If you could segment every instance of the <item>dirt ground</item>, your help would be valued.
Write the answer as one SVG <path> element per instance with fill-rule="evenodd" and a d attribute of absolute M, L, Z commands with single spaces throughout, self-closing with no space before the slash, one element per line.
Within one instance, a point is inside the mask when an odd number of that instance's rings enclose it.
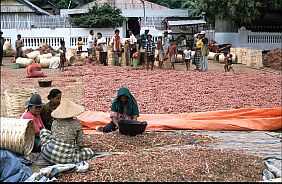
<path fill-rule="evenodd" d="M 44 88 L 38 86 L 38 81 L 46 78 L 31 78 L 28 80 L 26 80 L 26 68 L 12 69 L 10 57 L 4 57 L 3 64 L 5 65 L 1 67 L 1 116 L 3 117 L 7 116 L 5 104 L 4 91 L 7 89 L 11 89 L 17 87 L 31 88 L 35 89 L 38 93 L 42 95 L 43 102 L 47 102 L 47 96 L 50 90 L 55 87 L 59 88 L 64 91 L 64 95 L 70 99 L 78 103 L 82 100 L 82 88 L 78 87 L 83 83 L 81 76 L 68 76 L 68 78 L 64 77 L 62 73 L 58 69 L 52 70 L 54 69 L 48 69 L 46 68 L 42 69 L 47 76 L 48 79 L 52 79 L 52 86 Z M 209 60 L 209 71 L 224 72 L 223 64 L 217 63 L 213 60 Z M 235 72 L 246 72 L 257 71 L 257 69 L 253 69 L 241 64 L 234 64 L 234 68 Z M 179 62 L 175 64 L 176 71 L 185 71 L 186 69 L 185 64 Z M 276 71 L 268 68 L 262 69 L 274 73 L 279 73 Z M 194 72 L 195 67 L 191 64 L 190 70 L 186 72 Z M 69 66 L 66 68 L 71 68 L 76 66 Z M 155 71 L 159 69 L 155 67 Z"/>

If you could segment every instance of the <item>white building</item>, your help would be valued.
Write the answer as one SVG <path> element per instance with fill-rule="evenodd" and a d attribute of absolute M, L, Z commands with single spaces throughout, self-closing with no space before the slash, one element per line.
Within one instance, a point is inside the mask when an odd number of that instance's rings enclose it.
<path fill-rule="evenodd" d="M 110 5 L 118 8 L 122 10 L 122 16 L 126 17 L 126 20 L 123 26 L 124 30 L 122 33 L 123 36 L 127 36 L 126 35 L 127 30 L 131 29 L 134 35 L 138 35 L 143 33 L 146 26 L 150 29 L 150 33 L 154 36 L 157 36 L 158 33 L 163 31 L 164 27 L 161 22 L 167 17 L 172 17 L 170 16 L 179 17 L 188 17 L 188 10 L 172 9 L 168 8 L 157 4 L 146 1 L 136 0 L 97 0 L 84 5 L 79 6 L 74 9 L 62 9 L 60 12 L 61 16 L 69 16 L 86 13 L 92 7 L 97 3 L 99 5 L 106 3 Z"/>

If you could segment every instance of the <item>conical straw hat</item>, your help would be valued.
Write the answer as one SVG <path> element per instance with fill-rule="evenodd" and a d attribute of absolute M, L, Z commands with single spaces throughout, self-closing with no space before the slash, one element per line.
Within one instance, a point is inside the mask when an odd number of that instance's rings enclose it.
<path fill-rule="evenodd" d="M 71 118 L 76 116 L 82 113 L 85 109 L 84 107 L 73 102 L 66 98 L 65 98 L 63 99 L 62 99 L 60 104 L 51 114 L 52 117 L 57 118 L 65 119 L 66 118 Z"/>

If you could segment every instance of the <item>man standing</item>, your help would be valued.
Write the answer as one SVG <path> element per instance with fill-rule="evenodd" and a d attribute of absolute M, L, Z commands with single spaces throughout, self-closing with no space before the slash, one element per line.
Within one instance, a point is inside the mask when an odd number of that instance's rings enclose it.
<path fill-rule="evenodd" d="M 121 39 L 119 35 L 120 32 L 119 29 L 116 29 L 115 31 L 115 35 L 113 36 L 111 41 L 112 49 L 114 53 L 114 64 L 115 66 L 119 66 L 119 57 L 121 57 L 122 51 L 122 46 Z"/>
<path fill-rule="evenodd" d="M 87 40 L 87 46 L 88 56 L 89 56 L 94 54 L 94 31 L 92 30 L 90 30 L 90 33 Z"/>
<path fill-rule="evenodd" d="M 3 66 L 2 60 L 3 58 L 3 53 L 4 39 L 2 36 L 3 32 L 1 30 L 0 33 L 0 37 L 1 35 L 0 40 L 0 65 Z"/>
<path fill-rule="evenodd" d="M 98 32 L 97 35 L 97 48 L 99 51 L 99 56 L 100 64 L 105 64 L 103 65 L 107 66 L 107 54 L 106 41 L 105 37 L 102 36 L 102 33 Z"/>
<path fill-rule="evenodd" d="M 130 41 L 129 39 L 130 43 L 130 65 L 133 66 L 133 55 L 136 51 L 136 47 L 137 41 L 136 37 L 134 36 L 132 31 L 130 29 L 129 31 Z"/>
<path fill-rule="evenodd" d="M 208 40 L 205 36 L 205 31 L 201 31 L 200 36 L 201 34 L 202 39 L 202 43 L 203 43 L 201 47 L 202 63 L 202 71 L 207 71 L 208 69 L 208 61 L 209 49 Z"/>
<path fill-rule="evenodd" d="M 164 30 L 163 34 L 163 38 L 162 38 L 164 53 L 167 53 L 168 48 L 170 44 L 171 39 L 172 41 L 172 36 L 168 34 L 168 30 Z M 170 68 L 171 64 L 166 60 L 164 60 L 163 67 L 166 68 Z"/>
<path fill-rule="evenodd" d="M 146 27 L 145 29 L 145 33 L 141 35 L 140 39 L 141 45 L 140 51 L 141 53 L 140 59 L 140 63 L 145 62 L 146 62 L 147 58 L 146 60 L 145 54 L 145 50 L 144 48 L 147 40 L 147 36 L 149 32 L 149 28 Z"/>

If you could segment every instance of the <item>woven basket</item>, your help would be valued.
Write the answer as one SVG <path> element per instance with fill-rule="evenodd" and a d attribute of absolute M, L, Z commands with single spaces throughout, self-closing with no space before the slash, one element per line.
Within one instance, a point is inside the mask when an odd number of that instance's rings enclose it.
<path fill-rule="evenodd" d="M 17 153 L 21 154 L 25 156 L 29 154 L 32 150 L 34 145 L 34 125 L 32 120 L 28 119 L 23 119 L 5 118 L 1 117 L 0 126 L 1 130 L 0 133 L 1 137 L 0 142 L 0 146 L 1 148 L 10 150 L 16 153 Z"/>
<path fill-rule="evenodd" d="M 32 94 L 36 92 L 35 89 L 18 88 L 14 88 L 14 89 L 4 91 L 5 99 L 5 103 L 7 110 L 7 116 L 13 118 L 18 118 L 22 115 L 25 110 L 25 105 L 26 101 L 28 101 Z"/>

